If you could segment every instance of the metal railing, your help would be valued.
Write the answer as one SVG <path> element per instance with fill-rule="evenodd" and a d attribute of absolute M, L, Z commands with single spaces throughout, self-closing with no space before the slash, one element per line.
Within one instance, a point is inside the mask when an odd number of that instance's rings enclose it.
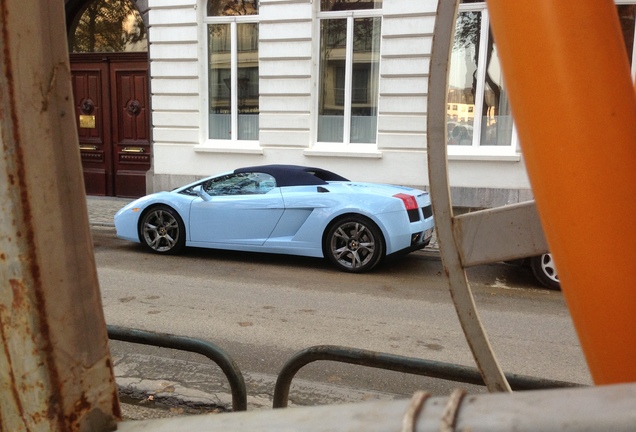
<path fill-rule="evenodd" d="M 307 348 L 296 353 L 285 363 L 276 380 L 273 398 L 273 408 L 287 408 L 292 380 L 300 369 L 310 363 L 318 361 L 330 361 L 405 373 L 467 384 L 486 385 L 477 368 L 456 364 L 435 361 L 349 347 L 329 345 L 320 345 Z M 219 366 L 228 380 L 231 390 L 233 411 L 247 411 L 247 393 L 244 378 L 237 364 L 223 349 L 208 341 L 200 339 L 108 325 L 107 329 L 109 338 L 113 340 L 197 353 L 205 356 Z M 508 373 L 505 377 L 513 390 L 535 390 L 561 388 L 584 387 L 580 384 Z"/>
<path fill-rule="evenodd" d="M 247 394 L 245 382 L 238 366 L 232 358 L 223 350 L 210 342 L 204 340 L 180 336 L 159 333 L 108 325 L 107 327 L 108 335 L 110 339 L 132 343 L 172 349 L 197 353 L 205 356 L 217 364 L 221 369 L 227 378 L 230 385 L 232 397 L 232 405 L 234 411 L 247 411 Z"/>
<path fill-rule="evenodd" d="M 427 360 L 341 346 L 322 345 L 308 348 L 297 353 L 284 365 L 278 376 L 275 387 L 273 402 L 273 408 L 282 408 L 287 406 L 292 379 L 301 368 L 310 363 L 317 361 L 332 361 L 400 372 L 452 381 L 478 385 L 486 385 L 478 369 L 461 365 Z M 581 387 L 581 384 L 546 379 L 514 374 L 505 374 L 512 390 L 532 390 L 574 387 Z"/>

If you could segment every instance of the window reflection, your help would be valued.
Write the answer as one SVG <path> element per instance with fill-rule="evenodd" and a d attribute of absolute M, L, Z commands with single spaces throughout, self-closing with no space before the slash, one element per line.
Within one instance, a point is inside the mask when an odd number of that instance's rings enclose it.
<path fill-rule="evenodd" d="M 459 13 L 456 21 L 455 38 L 451 58 L 449 78 L 447 113 L 447 122 L 448 144 L 452 145 L 483 146 L 499 146 L 510 145 L 512 140 L 513 121 L 505 86 L 497 53 L 497 46 L 488 28 L 486 6 L 483 1 L 473 0 L 462 0 L 461 4 L 478 3 L 480 5 L 470 6 Z M 616 5 L 625 44 L 627 55 L 633 70 L 636 11 L 636 5 L 631 4 Z M 480 53 L 484 53 L 485 59 L 480 58 Z"/>
<path fill-rule="evenodd" d="M 382 8 L 382 0 L 321 0 L 320 11 L 334 11 L 372 9 L 378 9 Z"/>
<path fill-rule="evenodd" d="M 271 175 L 263 173 L 253 172 L 255 173 L 243 173 L 231 174 L 206 181 L 202 185 L 203 190 L 211 196 L 223 196 L 244 195 L 265 194 L 276 187 L 276 181 Z"/>
<path fill-rule="evenodd" d="M 209 138 L 214 139 L 232 140 L 234 134 L 238 140 L 257 140 L 259 131 L 259 76 L 258 53 L 258 23 L 229 23 L 227 24 L 212 24 L 208 26 L 209 80 Z M 231 32 L 235 32 L 236 46 L 232 47 Z M 232 58 L 237 59 L 233 71 Z"/>
<path fill-rule="evenodd" d="M 377 102 L 379 71 L 380 18 L 362 18 L 354 20 L 354 29 L 352 78 L 351 113 L 351 130 L 350 143 L 372 143 L 376 142 L 377 118 Z"/>
<path fill-rule="evenodd" d="M 511 146 L 513 123 L 495 43 L 491 32 L 487 29 L 482 12 L 476 11 L 468 11 L 458 13 L 449 76 L 448 101 L 447 114 L 448 144 L 453 145 Z M 479 59 L 482 52 L 486 54 L 486 59 Z M 474 131 L 479 131 L 479 136 L 475 136 Z"/>
<path fill-rule="evenodd" d="M 481 14 L 477 12 L 462 12 L 458 14 L 456 23 L 454 44 L 450 63 L 447 118 L 449 144 L 458 145 L 472 145 L 477 72 L 478 48 L 481 23 Z"/>
<path fill-rule="evenodd" d="M 229 16 L 250 15 L 254 15 L 258 14 L 258 0 L 209 0 L 207 6 L 207 16 Z"/>
<path fill-rule="evenodd" d="M 373 143 L 376 139 L 380 36 L 381 18 L 366 18 L 348 19 L 337 19 L 321 20 L 320 92 L 318 130 L 318 141 L 329 142 Z M 347 42 L 347 28 L 349 24 L 353 26 L 353 39 Z M 349 42 L 353 55 L 347 59 L 347 48 Z M 346 129 L 350 133 L 345 139 Z M 348 68 L 350 76 L 346 76 Z"/>
<path fill-rule="evenodd" d="M 208 26 L 209 36 L 209 63 L 210 67 L 209 76 L 210 111 L 210 138 L 215 139 L 231 139 L 231 49 L 230 24 L 216 24 Z"/>
<path fill-rule="evenodd" d="M 483 105 L 481 116 L 481 138 L 480 145 L 510 145 L 512 135 L 513 123 L 507 94 L 504 86 L 502 73 L 495 43 L 491 32 L 489 32 L 487 46 L 487 59 L 485 79 L 485 85 Z"/>
<path fill-rule="evenodd" d="M 258 139 L 259 92 L 258 42 L 258 24 L 254 23 L 248 23 L 244 24 L 238 24 L 237 28 L 238 38 L 238 65 L 237 74 L 238 140 L 254 140 Z"/>
<path fill-rule="evenodd" d="M 147 52 L 147 31 L 140 14 L 131 0 L 94 0 L 86 9 L 70 33 L 69 50 L 74 53 L 111 52 Z"/>
<path fill-rule="evenodd" d="M 636 10 L 636 5 L 619 5 L 617 8 L 628 57 L 630 63 L 632 65 L 634 44 Z"/>
<path fill-rule="evenodd" d="M 318 141 L 343 142 L 345 76 L 346 38 L 347 20 L 343 19 L 321 20 L 321 58 L 320 69 L 321 73 L 320 82 L 321 87 L 319 111 Z"/>

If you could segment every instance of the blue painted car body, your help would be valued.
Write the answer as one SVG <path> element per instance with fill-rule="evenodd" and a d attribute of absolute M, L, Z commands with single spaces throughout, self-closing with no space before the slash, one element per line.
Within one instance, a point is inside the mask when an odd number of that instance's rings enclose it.
<path fill-rule="evenodd" d="M 427 192 L 407 187 L 350 181 L 330 172 L 316 168 L 281 165 L 269 165 L 244 168 L 203 179 L 168 192 L 159 192 L 141 198 L 123 207 L 115 216 L 116 236 L 131 241 L 144 243 L 143 216 L 159 206 L 171 209 L 183 222 L 183 244 L 187 246 L 231 250 L 288 254 L 315 257 L 325 257 L 325 236 L 337 221 L 350 216 L 365 221 L 369 220 L 381 231 L 382 256 L 423 248 L 429 243 L 434 225 L 430 198 Z"/>

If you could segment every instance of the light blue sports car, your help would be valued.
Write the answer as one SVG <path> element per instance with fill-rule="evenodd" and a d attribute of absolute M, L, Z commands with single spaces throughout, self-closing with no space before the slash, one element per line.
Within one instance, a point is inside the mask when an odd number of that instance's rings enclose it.
<path fill-rule="evenodd" d="M 230 250 L 286 254 L 328 258 L 337 268 L 349 272 L 362 272 L 370 270 L 380 263 L 385 256 L 423 248 L 430 242 L 434 225 L 430 198 L 427 192 L 407 187 L 350 181 L 332 172 L 317 168 L 289 165 L 268 165 L 242 168 L 195 182 L 168 192 L 155 193 L 141 198 L 123 207 L 114 217 L 118 237 L 143 244 L 151 251 L 162 254 L 175 254 L 186 246 Z"/>

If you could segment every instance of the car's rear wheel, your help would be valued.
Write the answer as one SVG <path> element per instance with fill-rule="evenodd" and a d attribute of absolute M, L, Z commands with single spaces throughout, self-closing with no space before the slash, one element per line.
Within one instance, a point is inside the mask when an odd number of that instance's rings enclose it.
<path fill-rule="evenodd" d="M 368 218 L 352 215 L 339 219 L 328 228 L 324 241 L 323 248 L 326 257 L 342 271 L 357 273 L 368 271 L 375 267 L 384 257 L 385 249 L 383 237 L 379 228 Z"/>
<path fill-rule="evenodd" d="M 181 218 L 175 210 L 167 206 L 156 206 L 151 208 L 142 215 L 139 227 L 139 236 L 141 241 L 147 248 L 156 253 L 165 254 L 174 254 L 179 252 L 185 245 L 185 229 L 184 224 Z"/>
<path fill-rule="evenodd" d="M 530 258 L 530 266 L 535 277 L 541 284 L 550 289 L 556 290 L 560 290 L 560 283 L 554 261 L 550 253 L 540 255 Z"/>

